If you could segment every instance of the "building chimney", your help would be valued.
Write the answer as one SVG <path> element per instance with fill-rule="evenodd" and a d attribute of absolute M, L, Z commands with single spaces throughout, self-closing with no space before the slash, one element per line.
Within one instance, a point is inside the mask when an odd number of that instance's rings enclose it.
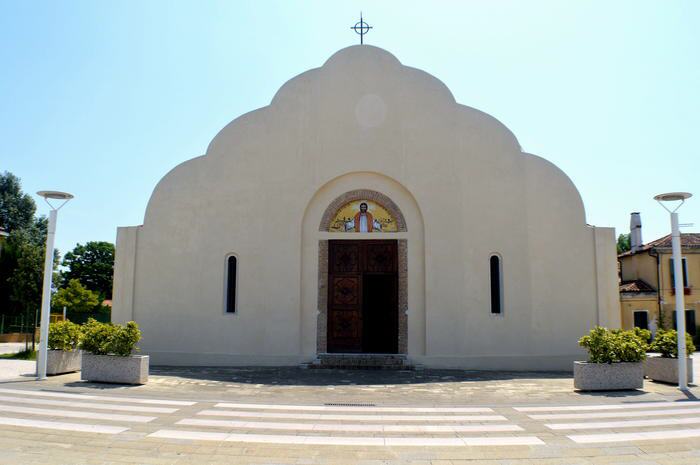
<path fill-rule="evenodd" d="M 640 214 L 639 212 L 632 212 L 630 220 L 630 242 L 631 252 L 637 252 L 641 248 L 643 244 L 642 239 L 642 226 Z"/>

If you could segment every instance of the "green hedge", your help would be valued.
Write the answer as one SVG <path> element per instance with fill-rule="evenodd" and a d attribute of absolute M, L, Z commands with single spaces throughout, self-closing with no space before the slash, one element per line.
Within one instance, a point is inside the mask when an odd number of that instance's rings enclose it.
<path fill-rule="evenodd" d="M 596 326 L 590 333 L 579 340 L 579 345 L 587 349 L 589 356 L 589 362 L 598 363 L 639 362 L 646 358 L 646 352 L 648 345 L 645 339 L 647 334 L 641 334 L 633 330 L 627 331 L 617 329 L 613 331 L 603 327 Z"/>
<path fill-rule="evenodd" d="M 135 350 L 139 350 L 135 347 L 141 337 L 141 333 L 136 323 L 132 321 L 128 322 L 125 326 L 108 323 L 101 323 L 93 319 L 89 319 L 87 323 L 83 325 L 83 336 L 80 343 L 81 349 L 96 355 L 108 355 L 129 356 Z"/>
<path fill-rule="evenodd" d="M 70 321 L 61 321 L 49 324 L 48 347 L 49 349 L 56 350 L 71 351 L 77 349 L 82 335 L 82 331 L 81 326 Z"/>
<path fill-rule="evenodd" d="M 668 330 L 659 329 L 656 334 L 654 341 L 651 343 L 650 350 L 654 352 L 660 352 L 662 357 L 671 358 L 678 358 L 678 346 L 677 331 L 672 329 Z M 686 350 L 687 356 L 692 355 L 696 348 L 693 342 L 692 336 L 686 332 Z"/>

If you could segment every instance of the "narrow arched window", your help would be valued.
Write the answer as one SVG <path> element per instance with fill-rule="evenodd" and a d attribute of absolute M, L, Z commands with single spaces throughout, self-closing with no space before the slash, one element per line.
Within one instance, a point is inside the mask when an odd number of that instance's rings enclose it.
<path fill-rule="evenodd" d="M 236 313 L 236 299 L 237 267 L 237 259 L 234 255 L 227 258 L 226 273 L 226 296 L 225 294 L 226 302 L 225 309 L 226 313 Z"/>
<path fill-rule="evenodd" d="M 502 290 L 502 267 L 501 258 L 496 255 L 492 255 L 489 260 L 490 270 L 490 284 L 491 306 L 491 314 L 499 315 L 502 314 L 503 297 Z"/>

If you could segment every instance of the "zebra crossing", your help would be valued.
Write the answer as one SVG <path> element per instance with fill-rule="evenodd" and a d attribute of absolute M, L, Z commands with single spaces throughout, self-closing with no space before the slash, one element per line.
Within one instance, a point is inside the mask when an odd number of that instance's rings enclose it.
<path fill-rule="evenodd" d="M 182 419 L 176 422 L 177 429 L 165 429 L 154 432 L 150 437 L 173 439 L 182 439 L 253 443 L 299 444 L 305 445 L 404 446 L 488 446 L 543 445 L 543 441 L 534 435 L 504 435 L 500 433 L 522 432 L 523 428 L 509 421 L 505 416 L 495 413 L 492 408 L 480 407 L 387 407 L 365 406 L 323 406 L 248 404 L 222 402 L 197 412 L 195 417 Z M 183 429 L 179 427 L 197 427 Z"/>
<path fill-rule="evenodd" d="M 544 426 L 554 431 L 564 431 L 569 432 L 599 430 L 594 434 L 566 434 L 567 438 L 578 444 L 613 443 L 636 441 L 679 439 L 700 437 L 700 401 L 683 401 L 681 402 L 648 402 L 600 405 L 525 407 L 515 407 L 516 411 L 527 413 L 530 419 L 548 422 Z M 619 432 L 615 430 L 639 427 L 639 431 Z M 689 428 L 673 429 L 671 428 L 698 424 L 698 428 Z M 564 420 L 579 420 L 575 422 L 561 422 Z"/>
<path fill-rule="evenodd" d="M 40 391 L 0 388 L 0 426 L 10 426 L 51 430 L 94 433 L 115 435 L 128 431 L 135 425 L 147 424 L 157 419 L 159 415 L 176 413 L 182 406 L 195 406 L 196 402 L 146 398 L 105 396 L 47 391 Z M 69 417 L 72 421 L 62 421 Z M 88 421 L 99 421 L 94 423 Z"/>
<path fill-rule="evenodd" d="M 0 428 L 30 428 L 68 432 L 119 435 L 128 431 L 137 431 L 140 437 L 162 440 L 210 441 L 267 444 L 400 447 L 407 446 L 438 447 L 482 446 L 546 446 L 555 442 L 560 445 L 562 440 L 581 445 L 700 438 L 700 401 L 618 403 L 614 404 L 477 407 L 473 406 L 435 407 L 429 406 L 317 405 L 190 401 L 124 396 L 113 396 L 37 390 L 0 388 Z"/>

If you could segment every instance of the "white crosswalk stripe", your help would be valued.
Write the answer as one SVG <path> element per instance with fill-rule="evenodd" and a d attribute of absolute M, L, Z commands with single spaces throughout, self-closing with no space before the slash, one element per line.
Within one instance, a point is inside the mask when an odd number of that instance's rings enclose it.
<path fill-rule="evenodd" d="M 332 411 L 355 412 L 365 412 L 402 413 L 492 413 L 494 409 L 482 407 L 402 407 L 350 406 L 308 405 L 262 404 L 230 403 L 223 402 L 215 404 L 215 408 L 244 409 L 281 410 L 293 411 L 297 410 L 302 411 L 314 411 L 327 412 Z"/>
<path fill-rule="evenodd" d="M 623 428 L 638 427 L 661 426 L 667 426 L 689 424 L 700 424 L 700 417 L 693 417 L 691 418 L 657 419 L 651 420 L 628 420 L 622 421 L 600 422 L 563 423 L 546 424 L 547 427 L 554 430 L 561 430 L 604 429 Z"/>
<path fill-rule="evenodd" d="M 656 410 L 634 411 L 597 412 L 593 413 L 576 413 L 554 414 L 543 414 L 529 415 L 530 418 L 538 420 L 578 419 L 616 418 L 617 417 L 638 417 L 657 416 L 680 415 L 693 415 L 700 414 L 700 407 L 693 409 L 664 409 Z"/>
<path fill-rule="evenodd" d="M 606 410 L 619 410 L 638 409 L 663 408 L 700 407 L 700 401 L 688 401 L 672 402 L 666 401 L 664 402 L 646 402 L 617 404 L 562 406 L 546 406 L 524 407 L 514 407 L 515 410 L 521 412 L 548 412 L 571 411 Z"/>
<path fill-rule="evenodd" d="M 38 391 L 15 389 L 0 389 L 0 414 L 0 425 L 67 431 L 107 434 L 119 434 L 129 430 L 132 424 L 145 424 L 156 420 L 156 416 L 137 415 L 132 413 L 145 413 L 172 414 L 180 409 L 176 407 L 161 407 L 143 404 L 190 406 L 195 403 L 154 399 L 136 398 L 90 395 L 44 391 Z M 82 420 L 98 420 L 98 424 L 83 422 L 65 422 L 56 420 L 61 417 Z M 103 421 L 123 423 L 120 425 L 104 425 Z M 114 412 L 114 411 L 130 412 L 128 414 Z M 17 418 L 16 414 L 22 414 L 23 418 Z M 114 403 L 117 399 L 121 403 Z M 45 406 L 53 408 L 40 408 Z"/>
<path fill-rule="evenodd" d="M 151 399 L 125 396 L 121 397 L 111 396 L 102 396 L 87 394 L 68 393 L 52 391 L 37 391 L 0 388 L 0 393 L 11 394 L 16 394 L 26 396 L 55 397 L 88 400 L 95 400 L 107 402 L 113 402 L 134 403 L 160 405 L 185 406 L 191 406 L 197 403 L 193 401 L 184 401 L 157 399 Z"/>
<path fill-rule="evenodd" d="M 156 407 L 151 407 L 117 404 L 106 404 L 86 402 L 81 402 L 41 399 L 4 396 L 0 396 L 0 402 L 19 403 L 39 405 L 47 405 L 80 408 L 88 408 L 102 410 L 109 410 L 152 413 L 173 413 L 179 409 L 174 408 Z"/>
<path fill-rule="evenodd" d="M 690 401 L 681 401 L 677 402 L 649 402 L 645 403 L 562 406 L 514 407 L 518 412 L 549 412 L 541 414 L 529 414 L 528 417 L 535 420 L 583 420 L 576 422 L 553 422 L 544 425 L 551 430 L 602 430 L 594 434 L 571 434 L 566 436 L 574 442 L 582 444 L 657 440 L 700 437 L 700 429 L 668 429 L 664 427 L 700 424 L 700 402 Z M 623 428 L 639 428 L 644 430 L 639 431 L 621 432 L 609 431 Z M 620 418 L 620 420 L 604 421 L 595 421 L 609 418 Z M 660 429 L 648 430 L 655 427 Z"/>
<path fill-rule="evenodd" d="M 520 426 L 509 424 L 467 425 L 404 425 L 358 424 L 290 423 L 256 422 L 220 420 L 184 419 L 177 422 L 178 425 L 223 427 L 248 429 L 285 430 L 312 431 L 380 432 L 432 432 L 437 433 L 515 431 L 523 431 Z"/>
<path fill-rule="evenodd" d="M 76 411 L 56 409 L 43 409 L 27 407 L 20 407 L 0 404 L 0 412 L 25 413 L 25 414 L 76 418 L 96 419 L 114 421 L 133 422 L 146 423 L 155 419 L 155 417 L 133 415 L 111 414 L 99 412 Z"/>
<path fill-rule="evenodd" d="M 109 425 L 74 423 L 69 423 L 52 421 L 34 420 L 5 417 L 0 417 L 0 425 L 6 425 L 38 428 L 68 431 L 85 432 L 108 434 L 118 434 L 128 430 L 130 428 Z"/>
<path fill-rule="evenodd" d="M 350 420 L 373 421 L 441 421 L 447 422 L 466 421 L 504 421 L 508 419 L 501 415 L 391 415 L 335 414 L 317 414 L 295 413 L 263 412 L 236 411 L 234 410 L 217 410 L 209 409 L 198 412 L 198 415 L 219 416 L 226 416 L 242 418 L 277 418 L 288 419 L 321 420 L 346 421 Z"/>
<path fill-rule="evenodd" d="M 227 433 L 163 429 L 149 435 L 149 437 L 176 439 L 205 440 L 234 442 L 312 445 L 347 445 L 370 446 L 504 446 L 527 445 L 540 445 L 545 444 L 542 440 L 534 436 L 448 437 L 444 438 L 416 437 L 366 437 L 332 436 L 275 435 L 261 434 Z"/>
<path fill-rule="evenodd" d="M 569 435 L 568 437 L 575 442 L 588 444 L 591 443 L 601 443 L 618 442 L 637 441 L 660 440 L 689 438 L 700 437 L 700 429 L 683 429 L 679 430 L 673 430 L 651 431 L 624 433 L 613 433 L 582 435 Z"/>

